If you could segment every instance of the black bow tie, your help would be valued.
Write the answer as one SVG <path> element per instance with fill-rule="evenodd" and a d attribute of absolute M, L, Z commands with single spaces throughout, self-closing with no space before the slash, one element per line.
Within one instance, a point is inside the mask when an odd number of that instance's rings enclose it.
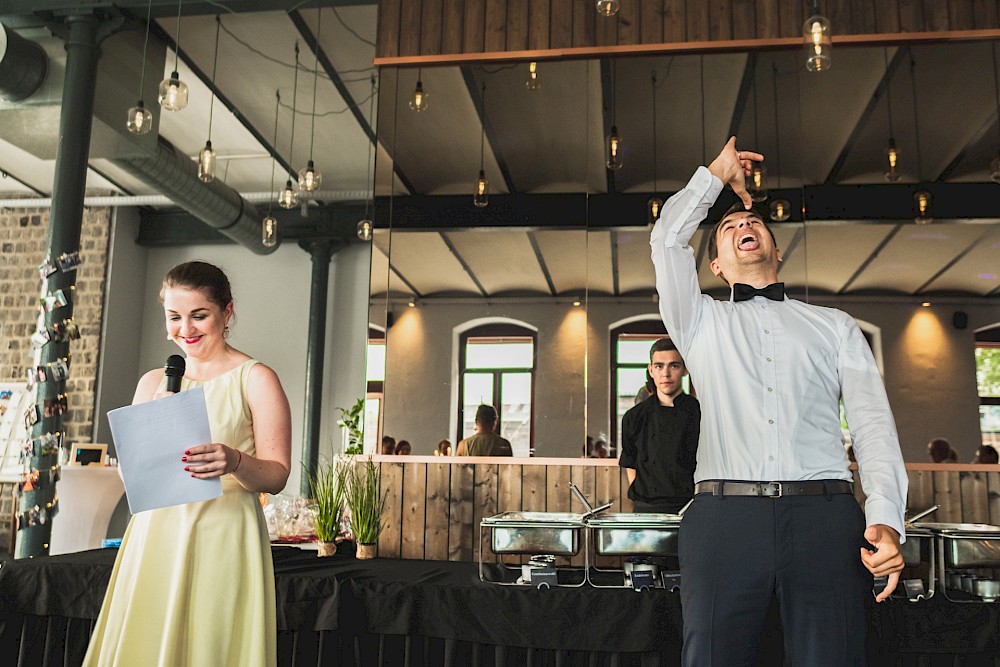
<path fill-rule="evenodd" d="M 734 302 L 749 300 L 756 296 L 762 296 L 770 300 L 781 301 L 785 299 L 784 282 L 780 282 L 770 284 L 763 288 L 758 289 L 746 284 L 736 282 L 733 286 L 733 294 L 732 298 Z"/>

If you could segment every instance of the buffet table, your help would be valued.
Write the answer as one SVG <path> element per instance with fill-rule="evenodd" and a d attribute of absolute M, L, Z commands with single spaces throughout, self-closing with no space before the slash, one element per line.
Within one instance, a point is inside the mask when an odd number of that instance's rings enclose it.
<path fill-rule="evenodd" d="M 679 663 L 681 618 L 678 594 L 660 590 L 637 593 L 627 589 L 563 588 L 544 590 L 481 583 L 475 563 L 380 559 L 362 561 L 343 555 L 320 559 L 313 552 L 290 547 L 274 547 L 278 614 L 279 665 L 594 665 L 675 665 Z M 0 656 L 17 656 L 16 665 L 80 665 L 116 553 L 112 550 L 95 550 L 65 555 L 3 562 L 0 571 Z M 938 597 L 916 604 L 893 600 L 873 608 L 869 641 L 870 664 L 953 664 L 959 654 L 963 665 L 995 665 L 1000 649 L 1000 604 L 955 604 Z M 771 621 L 758 665 L 782 665 L 780 632 Z"/>

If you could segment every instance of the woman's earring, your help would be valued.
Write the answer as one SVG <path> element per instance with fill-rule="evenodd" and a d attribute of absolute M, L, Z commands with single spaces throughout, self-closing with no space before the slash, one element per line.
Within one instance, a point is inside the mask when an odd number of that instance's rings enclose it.
<path fill-rule="evenodd" d="M 224 328 L 224 334 L 223 332 L 224 339 L 228 339 L 230 336 L 230 329 L 228 325 L 227 324 Z"/>

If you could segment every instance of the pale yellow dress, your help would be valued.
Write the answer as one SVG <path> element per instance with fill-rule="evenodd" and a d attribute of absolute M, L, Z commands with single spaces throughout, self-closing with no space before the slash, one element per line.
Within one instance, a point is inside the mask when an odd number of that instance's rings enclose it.
<path fill-rule="evenodd" d="M 251 667 L 276 665 L 276 616 L 273 566 L 266 526 L 257 494 L 245 490 L 230 474 L 222 477 L 223 496 L 212 500 L 141 512 L 133 516 L 126 531 L 83 665 L 130 667 Z M 253 456 L 255 450 L 252 421 L 244 387 L 255 360 L 249 361 L 206 383 L 184 380 L 181 389 L 204 386 L 213 441 L 222 443 Z"/>

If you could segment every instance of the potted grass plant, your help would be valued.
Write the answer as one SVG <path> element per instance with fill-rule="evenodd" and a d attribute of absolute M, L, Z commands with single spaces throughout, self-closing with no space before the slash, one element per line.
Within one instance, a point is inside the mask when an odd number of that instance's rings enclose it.
<path fill-rule="evenodd" d="M 351 463 L 335 459 L 320 465 L 315 475 L 309 474 L 309 482 L 311 494 L 315 502 L 314 519 L 318 545 L 318 555 L 322 557 L 335 555 L 336 549 L 336 539 L 343 514 L 347 478 Z"/>
<path fill-rule="evenodd" d="M 380 492 L 381 480 L 381 471 L 370 456 L 362 462 L 355 462 L 349 466 L 348 481 L 346 486 L 345 499 L 350 515 L 350 527 L 357 543 L 357 557 L 364 559 L 375 557 L 377 541 L 383 527 L 383 518 L 387 497 L 386 493 Z"/>

